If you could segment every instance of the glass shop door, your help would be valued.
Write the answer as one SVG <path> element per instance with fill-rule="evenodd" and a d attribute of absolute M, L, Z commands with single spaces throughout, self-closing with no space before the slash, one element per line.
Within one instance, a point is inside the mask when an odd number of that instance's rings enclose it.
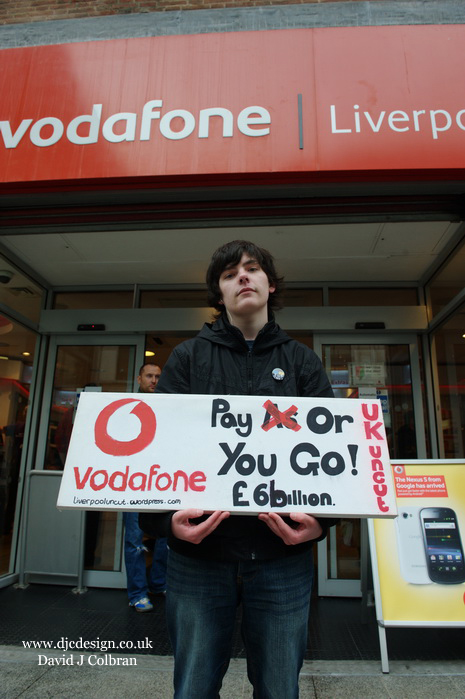
<path fill-rule="evenodd" d="M 426 455 L 426 449 L 422 401 L 422 392 L 417 341 L 415 336 L 405 335 L 356 335 L 314 335 L 314 349 L 321 358 L 336 398 L 378 398 L 381 402 L 391 459 L 414 459 Z M 343 518 L 337 526 L 330 529 L 326 540 L 318 544 L 318 594 L 322 596 L 361 596 L 361 563 L 368 554 L 365 524 L 358 518 Z"/>
<path fill-rule="evenodd" d="M 143 362 L 145 336 L 135 338 L 130 336 L 96 337 L 57 336 L 51 339 L 47 365 L 37 453 L 44 460 L 35 467 L 63 471 L 79 394 L 84 391 L 134 392 L 137 369 Z M 84 585 L 95 587 L 126 587 L 126 578 L 123 562 L 123 522 L 122 513 L 89 511 L 86 515 Z"/>

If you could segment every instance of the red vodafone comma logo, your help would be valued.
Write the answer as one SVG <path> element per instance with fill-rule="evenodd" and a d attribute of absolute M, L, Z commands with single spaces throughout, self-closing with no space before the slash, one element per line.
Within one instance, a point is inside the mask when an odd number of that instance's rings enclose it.
<path fill-rule="evenodd" d="M 113 402 L 108 405 L 101 411 L 96 420 L 94 429 L 95 443 L 100 450 L 108 455 L 117 456 L 129 456 L 138 453 L 147 447 L 154 440 L 156 429 L 156 419 L 155 414 L 151 408 L 144 402 L 133 398 L 125 398 Z M 140 420 L 141 428 L 139 435 L 134 439 L 129 441 L 120 441 L 115 439 L 108 434 L 108 422 L 112 415 L 123 406 L 132 402 L 137 403 L 130 412 Z"/>

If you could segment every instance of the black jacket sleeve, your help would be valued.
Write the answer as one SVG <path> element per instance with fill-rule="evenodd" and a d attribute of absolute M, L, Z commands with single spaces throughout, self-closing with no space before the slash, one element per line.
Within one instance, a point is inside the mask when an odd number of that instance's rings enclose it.
<path fill-rule="evenodd" d="M 190 382 L 189 356 L 187 352 L 183 352 L 175 347 L 164 367 L 154 393 L 187 394 L 191 393 Z"/>
<path fill-rule="evenodd" d="M 173 511 L 167 512 L 162 512 L 158 513 L 146 511 L 139 513 L 139 528 L 146 534 L 153 538 L 168 537 L 171 532 L 171 520 L 173 515 Z"/>

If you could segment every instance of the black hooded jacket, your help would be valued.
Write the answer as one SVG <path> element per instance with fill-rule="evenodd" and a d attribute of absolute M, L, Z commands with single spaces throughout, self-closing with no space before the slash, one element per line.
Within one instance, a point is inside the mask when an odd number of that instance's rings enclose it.
<path fill-rule="evenodd" d="M 174 349 L 163 370 L 155 393 L 180 393 L 220 395 L 311 396 L 333 397 L 332 390 L 319 358 L 311 349 L 289 337 L 273 320 L 267 323 L 257 336 L 251 350 L 239 329 L 231 325 L 223 316 L 213 324 L 206 324 L 195 338 L 183 342 Z M 232 515 L 198 545 L 175 538 L 171 532 L 171 513 L 140 513 L 139 518 L 140 526 L 146 533 L 157 536 L 168 536 L 168 544 L 173 550 L 191 557 L 220 560 L 271 559 L 293 555 L 311 548 L 312 541 L 292 546 L 287 545 L 255 516 Z M 335 523 L 334 519 L 322 518 L 318 519 L 324 531 L 320 539 L 325 538 L 328 527 Z M 272 374 L 276 368 L 284 371 L 284 379 L 276 380 Z M 285 517 L 288 524 L 293 525 L 293 521 Z"/>

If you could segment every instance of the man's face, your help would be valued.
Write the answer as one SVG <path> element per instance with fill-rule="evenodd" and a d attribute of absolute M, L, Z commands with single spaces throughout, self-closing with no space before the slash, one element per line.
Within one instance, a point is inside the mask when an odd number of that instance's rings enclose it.
<path fill-rule="evenodd" d="M 143 367 L 142 373 L 138 376 L 138 381 L 141 391 L 145 393 L 153 393 L 158 382 L 161 372 L 160 366 L 149 364 Z"/>
<path fill-rule="evenodd" d="M 230 317 L 244 317 L 267 311 L 267 305 L 269 294 L 274 292 L 275 287 L 270 285 L 268 278 L 256 260 L 245 252 L 237 265 L 229 266 L 220 274 L 219 284 L 222 300 Z"/>

